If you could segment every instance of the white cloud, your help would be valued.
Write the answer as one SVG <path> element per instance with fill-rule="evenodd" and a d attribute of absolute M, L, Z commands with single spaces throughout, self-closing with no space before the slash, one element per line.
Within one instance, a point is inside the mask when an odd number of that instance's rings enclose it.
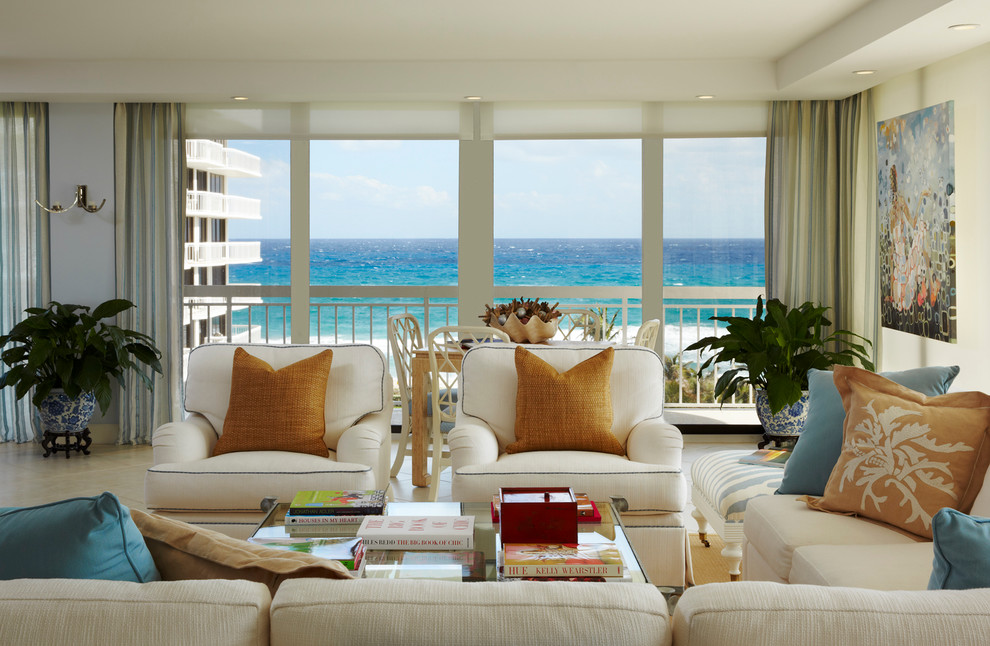
<path fill-rule="evenodd" d="M 527 191 L 525 192 L 506 193 L 496 195 L 496 203 L 498 208 L 510 210 L 522 210 L 548 212 L 559 208 L 567 202 L 563 195 L 543 193 L 536 191 Z"/>
<path fill-rule="evenodd" d="M 349 202 L 385 206 L 399 210 L 414 208 L 435 207 L 450 204 L 451 198 L 447 191 L 426 185 L 406 187 L 389 184 L 375 178 L 359 175 L 339 176 L 326 173 L 312 173 L 311 178 L 318 199 L 339 202 Z"/>

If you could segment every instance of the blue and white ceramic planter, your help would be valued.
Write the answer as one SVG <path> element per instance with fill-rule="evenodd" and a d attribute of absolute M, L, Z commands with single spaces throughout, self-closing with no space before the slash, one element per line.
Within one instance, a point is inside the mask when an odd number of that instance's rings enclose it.
<path fill-rule="evenodd" d="M 88 425 L 95 411 L 96 403 L 96 396 L 92 393 L 85 393 L 77 399 L 71 399 L 60 389 L 53 389 L 39 406 L 39 410 L 43 429 L 48 432 L 57 433 L 78 433 L 83 431 Z"/>
<path fill-rule="evenodd" d="M 778 436 L 787 436 L 798 437 L 802 431 L 807 416 L 809 399 L 808 392 L 804 391 L 801 398 L 794 404 L 781 410 L 775 414 L 771 414 L 767 392 L 761 388 L 755 391 L 756 397 L 756 409 L 758 417 L 767 435 Z"/>

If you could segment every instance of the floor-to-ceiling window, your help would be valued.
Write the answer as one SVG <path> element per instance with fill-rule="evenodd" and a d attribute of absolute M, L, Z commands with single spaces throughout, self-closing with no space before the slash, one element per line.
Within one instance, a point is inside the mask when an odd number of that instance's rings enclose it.
<path fill-rule="evenodd" d="M 665 354 L 669 373 L 676 378 L 676 386 L 668 389 L 668 402 L 712 403 L 715 374 L 710 371 L 699 380 L 695 370 L 702 358 L 696 353 L 681 354 L 678 349 L 702 336 L 715 334 L 715 326 L 708 318 L 715 315 L 748 315 L 752 305 L 747 288 L 763 289 L 765 278 L 764 251 L 764 178 L 766 141 L 764 137 L 740 137 L 736 138 L 666 138 L 663 143 L 663 262 L 666 341 Z M 679 287 L 697 288 L 693 294 Z"/>
<path fill-rule="evenodd" d="M 458 194 L 458 142 L 451 140 L 377 140 L 316 140 L 310 142 L 310 217 L 309 280 L 311 288 L 334 286 L 453 286 L 457 284 Z M 341 340 L 371 340 L 384 348 L 388 315 L 399 310 L 410 312 L 425 322 L 423 299 L 395 294 L 386 299 L 349 294 L 337 287 L 335 296 L 313 297 L 310 338 Z M 351 307 L 358 302 L 365 307 Z"/>
<path fill-rule="evenodd" d="M 531 298 L 566 299 L 567 306 L 595 309 L 604 318 L 608 338 L 619 339 L 622 326 L 621 299 L 582 297 L 552 287 L 599 286 L 638 288 L 641 282 L 642 255 L 641 238 L 641 142 L 637 139 L 553 139 L 549 140 L 498 140 L 494 146 L 494 283 L 500 286 L 521 285 L 546 286 L 548 294 L 525 294 Z M 641 320 L 639 308 L 633 308 L 624 321 L 630 326 L 638 326 Z"/>
<path fill-rule="evenodd" d="M 665 336 L 656 349 L 681 368 L 698 364 L 679 350 L 708 330 L 707 316 L 734 301 L 744 307 L 762 288 L 762 211 L 765 105 L 758 105 L 615 104 L 611 105 L 539 105 L 461 104 L 414 106 L 366 105 L 190 106 L 190 132 L 260 159 L 257 175 L 223 175 L 218 184 L 225 193 L 258 202 L 260 217 L 229 217 L 209 230 L 230 243 L 256 243 L 261 261 L 232 263 L 222 268 L 237 295 L 230 330 L 265 331 L 262 342 L 371 342 L 384 348 L 384 323 L 393 306 L 421 316 L 424 327 L 475 322 L 487 302 L 515 296 L 549 298 L 601 308 L 616 322 L 615 341 L 629 341 L 643 318 L 663 318 Z M 701 387 L 685 393 L 681 386 L 667 401 L 688 404 L 709 403 Z M 223 300 L 222 292 L 191 284 L 194 293 Z"/>

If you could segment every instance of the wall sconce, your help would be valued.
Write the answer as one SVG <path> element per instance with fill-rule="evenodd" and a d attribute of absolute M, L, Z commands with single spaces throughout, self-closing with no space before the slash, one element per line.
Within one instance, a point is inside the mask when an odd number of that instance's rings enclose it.
<path fill-rule="evenodd" d="M 89 203 L 87 199 L 87 185 L 76 185 L 75 200 L 67 207 L 63 207 L 58 203 L 53 204 L 50 208 L 45 206 L 37 200 L 36 201 L 39 207 L 48 212 L 58 214 L 63 213 L 76 206 L 90 213 L 94 213 L 100 210 L 105 205 L 106 199 L 103 200 L 98 206 L 94 203 Z"/>

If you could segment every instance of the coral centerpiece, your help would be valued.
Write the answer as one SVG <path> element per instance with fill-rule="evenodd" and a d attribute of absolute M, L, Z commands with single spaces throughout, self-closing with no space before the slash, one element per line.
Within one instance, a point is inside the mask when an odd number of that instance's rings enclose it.
<path fill-rule="evenodd" d="M 488 326 L 505 332 L 514 343 L 542 343 L 553 337 L 557 331 L 557 319 L 561 314 L 556 309 L 556 305 L 550 306 L 546 301 L 518 299 L 514 299 L 509 303 L 500 304 L 493 307 L 486 305 L 486 314 L 479 316 Z"/>

